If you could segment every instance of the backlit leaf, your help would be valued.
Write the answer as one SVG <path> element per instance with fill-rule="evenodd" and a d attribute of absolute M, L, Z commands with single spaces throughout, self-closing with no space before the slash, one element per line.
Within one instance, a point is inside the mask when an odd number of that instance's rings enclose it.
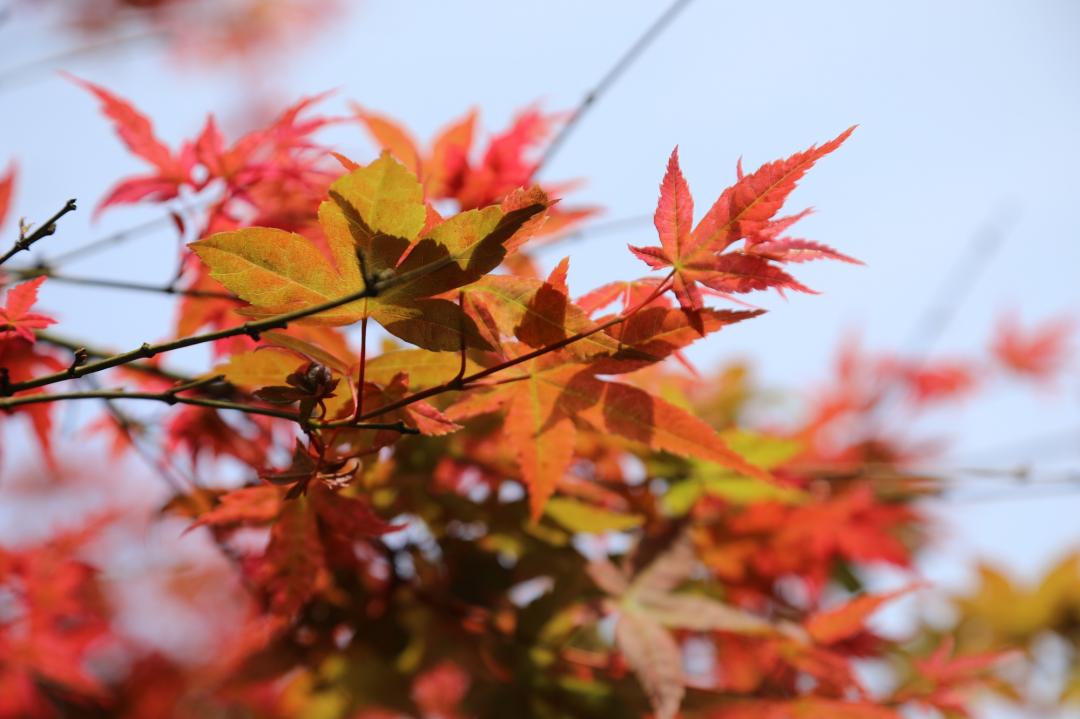
<path fill-rule="evenodd" d="M 570 531 L 586 533 L 599 533 L 611 531 L 623 531 L 640 526 L 644 520 L 642 516 L 621 513 L 599 508 L 581 501 L 564 497 L 552 497 L 543 508 L 545 514 Z"/>

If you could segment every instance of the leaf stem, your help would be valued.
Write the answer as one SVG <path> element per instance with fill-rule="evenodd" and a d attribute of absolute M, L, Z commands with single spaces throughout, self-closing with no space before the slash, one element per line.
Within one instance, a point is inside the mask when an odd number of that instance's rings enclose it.
<path fill-rule="evenodd" d="M 368 316 L 365 316 L 361 322 L 361 342 L 359 360 L 358 381 L 356 393 L 356 408 L 354 413 L 353 420 L 357 421 L 363 412 L 363 403 L 366 367 L 367 333 Z"/>

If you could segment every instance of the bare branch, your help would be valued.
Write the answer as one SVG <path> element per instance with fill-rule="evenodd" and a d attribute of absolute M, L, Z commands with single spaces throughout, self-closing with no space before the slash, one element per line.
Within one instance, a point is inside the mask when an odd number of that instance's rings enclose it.
<path fill-rule="evenodd" d="M 1010 208 L 997 218 L 989 221 L 972 235 L 936 291 L 931 295 L 932 300 L 919 317 L 905 345 L 913 352 L 925 356 L 931 352 L 955 317 L 964 301 L 999 250 L 1016 222 L 1016 212 Z"/>
<path fill-rule="evenodd" d="M 550 143 L 534 168 L 531 175 L 537 176 L 559 150 L 579 124 L 585 115 L 628 69 L 633 63 L 678 15 L 690 4 L 691 0 L 675 0 L 669 7 L 633 44 L 617 61 L 601 79 L 584 97 L 569 119 Z"/>
<path fill-rule="evenodd" d="M 188 297 L 224 299 L 238 299 L 235 295 L 224 291 L 189 289 L 178 288 L 172 284 L 160 285 L 113 279 L 66 275 L 56 272 L 47 263 L 36 267 L 9 269 L 5 272 L 21 279 L 31 279 L 42 276 L 61 283 L 113 289 L 136 291 Z"/>
<path fill-rule="evenodd" d="M 182 404 L 222 410 L 232 410 L 247 414 L 274 417 L 293 421 L 303 426 L 316 429 L 333 426 L 363 429 L 396 431 L 405 434 L 418 434 L 418 430 L 408 427 L 401 422 L 387 423 L 369 423 L 352 421 L 333 423 L 305 419 L 297 413 L 265 407 L 222 400 L 180 395 L 179 391 L 187 391 L 204 385 L 219 378 L 207 378 L 162 392 L 129 392 L 121 389 L 113 390 L 94 390 L 78 392 L 48 394 L 44 393 L 0 399 L 0 410 L 8 410 L 20 406 L 82 399 L 109 400 L 138 400 L 158 402 L 170 405 Z"/>
<path fill-rule="evenodd" d="M 88 255 L 94 254 L 116 244 L 132 239 L 152 230 L 171 223 L 173 218 L 170 213 L 138 224 L 91 241 L 84 245 L 56 254 L 48 259 L 47 264 L 52 267 L 67 263 Z"/>
<path fill-rule="evenodd" d="M 184 484 L 191 481 L 174 468 L 166 459 L 165 455 L 155 457 L 153 452 L 141 442 L 141 431 L 145 429 L 139 422 L 131 418 L 118 407 L 113 400 L 103 398 L 103 403 L 110 417 L 127 440 L 137 455 L 160 477 L 174 494 L 180 494 L 184 492 Z M 80 380 L 94 390 L 100 390 L 96 377 L 88 376 Z"/>
<path fill-rule="evenodd" d="M 9 397 L 19 392 L 49 385 L 127 364 L 175 350 L 238 336 L 246 335 L 257 340 L 262 332 L 274 329 L 284 329 L 291 322 L 337 308 L 363 298 L 374 297 L 390 288 L 404 285 L 426 276 L 455 262 L 454 258 L 449 255 L 436 261 L 401 274 L 397 274 L 377 282 L 367 283 L 363 289 L 323 303 L 216 331 L 156 344 L 145 343 L 138 348 L 108 357 L 60 372 L 17 383 L 0 383 L 0 396 Z"/>
<path fill-rule="evenodd" d="M 106 37 L 91 43 L 67 49 L 53 55 L 0 71 L 0 90 L 10 88 L 19 83 L 26 82 L 57 67 L 86 57 L 115 52 L 122 49 L 126 46 L 167 37 L 167 32 L 159 29 L 152 29 L 129 35 Z"/>
<path fill-rule="evenodd" d="M 66 338 L 48 331 L 38 330 L 36 334 L 37 340 L 58 348 L 67 349 L 74 353 L 84 351 L 88 359 L 101 359 L 111 357 L 114 353 L 99 348 L 95 348 L 77 340 Z M 187 382 L 193 378 L 155 365 L 134 362 L 127 365 L 127 369 L 154 376 L 174 382 Z M 80 361 L 79 366 L 86 363 Z"/>
<path fill-rule="evenodd" d="M 28 235 L 20 230 L 20 237 L 9 250 L 0 257 L 0 266 L 19 252 L 27 250 L 36 242 L 55 233 L 57 221 L 67 214 L 76 210 L 76 199 L 69 199 L 63 207 L 36 229 Z"/>
<path fill-rule="evenodd" d="M 621 314 L 590 329 L 565 338 L 520 356 L 465 376 L 459 375 L 444 383 L 413 394 L 360 416 L 356 419 L 366 420 L 449 391 L 461 391 L 469 388 L 481 380 L 496 373 L 513 367 L 580 341 L 625 321 L 671 288 L 670 280 L 675 275 L 673 270 L 657 287 L 650 295 L 636 305 L 626 310 Z M 335 423 L 329 423 L 329 427 L 340 426 Z"/>

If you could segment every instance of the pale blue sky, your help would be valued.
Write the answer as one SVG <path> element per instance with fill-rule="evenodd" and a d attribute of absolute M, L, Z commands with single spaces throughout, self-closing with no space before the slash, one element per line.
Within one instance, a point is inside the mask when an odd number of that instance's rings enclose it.
<path fill-rule="evenodd" d="M 799 387 L 823 377 L 840 336 L 857 329 L 872 347 L 900 348 L 974 232 L 991 223 L 1006 230 L 1005 242 L 962 306 L 938 349 L 977 352 L 984 347 L 998 312 L 1017 307 L 1026 320 L 1080 310 L 1080 221 L 1075 168 L 1080 161 L 1080 4 L 1072 0 L 907 2 L 780 1 L 737 3 L 697 0 L 593 111 L 544 174 L 549 179 L 584 177 L 589 183 L 572 199 L 604 205 L 609 219 L 652 213 L 666 157 L 675 143 L 701 210 L 732 180 L 739 155 L 749 168 L 832 137 L 852 123 L 861 126 L 848 144 L 809 173 L 790 206 L 816 206 L 801 233 L 865 260 L 867 268 L 828 263 L 798 268 L 798 276 L 824 295 L 760 298 L 770 315 L 726 331 L 693 355 L 704 365 L 732 356 L 751 356 L 768 383 Z M 538 99 L 549 109 L 571 108 L 633 39 L 666 7 L 667 2 L 369 2 L 354 3 L 349 22 L 335 24 L 304 49 L 267 60 L 256 72 L 176 71 L 165 54 L 143 44 L 64 67 L 127 96 L 155 119 L 160 135 L 173 143 L 196 132 L 207 110 L 235 119 L 237 89 L 254 82 L 282 101 L 338 87 L 327 108 L 343 111 L 348 99 L 399 118 L 423 138 L 472 105 L 480 107 L 485 127 L 502 127 L 515 110 Z M 46 75 L 0 89 L 3 129 L 0 157 L 17 156 L 22 170 L 17 209 L 33 219 L 48 215 L 70 195 L 89 209 L 118 176 L 140 168 L 122 149 L 87 95 L 58 77 Z M 941 552 L 925 564 L 930 576 L 959 583 L 958 561 L 991 556 L 1030 577 L 1068 547 L 1080 547 L 1079 486 L 1075 492 L 1037 501 L 1014 491 L 1010 501 L 953 502 L 940 507 L 947 534 Z M 1056 392 L 1002 391 L 937 424 L 972 452 L 1073 429 L 1072 452 L 1056 449 L 1065 466 L 1080 467 L 1080 399 L 1076 371 Z M 62 330 L 124 348 L 154 338 L 171 303 L 152 296 L 47 286 L 44 304 L 59 310 Z M 582 292 L 610 279 L 640 276 L 644 267 L 623 248 L 654 241 L 649 225 L 569 245 L 572 289 Z M 165 281 L 172 270 L 173 243 L 165 236 L 145 238 L 71 266 L 71 272 Z M 40 57 L 67 40 L 12 21 L 0 27 L 0 69 Z M 111 212 L 91 228 L 89 211 L 81 212 L 42 246 L 56 252 L 153 215 L 126 209 Z M 335 133 L 345 153 L 365 157 L 372 149 L 358 130 Z M 1012 464 L 1035 457 L 1001 451 L 995 456 L 968 456 L 969 463 Z"/>

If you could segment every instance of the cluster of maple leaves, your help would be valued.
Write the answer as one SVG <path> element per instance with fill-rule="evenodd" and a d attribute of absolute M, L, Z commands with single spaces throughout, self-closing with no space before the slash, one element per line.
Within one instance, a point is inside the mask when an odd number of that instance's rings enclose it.
<path fill-rule="evenodd" d="M 76 3 L 50 3 L 37 0 L 18 0 L 8 11 L 17 14 L 28 10 L 56 16 L 57 21 L 96 41 L 124 41 L 129 38 L 159 40 L 181 59 L 204 63 L 219 62 L 223 59 L 253 59 L 293 42 L 342 14 L 345 5 L 338 0 L 82 0 Z"/>
<path fill-rule="evenodd" d="M 976 363 L 936 363 L 869 357 L 851 345 L 802 424 L 778 429 L 743 429 L 738 420 L 754 391 L 736 367 L 708 381 L 677 368 L 684 348 L 761 311 L 712 306 L 758 290 L 807 291 L 787 266 L 815 259 L 855 260 L 825 245 L 787 234 L 804 213 L 782 214 L 784 202 L 807 171 L 853 133 L 744 173 L 694 222 L 693 197 L 672 152 L 653 219 L 660 244 L 630 250 L 657 274 L 602 286 L 574 299 L 567 285 L 568 259 L 543 277 L 527 253 L 592 214 L 589 208 L 562 210 L 552 198 L 567 186 L 533 184 L 538 150 L 561 118 L 529 110 L 480 148 L 474 113 L 450 125 L 425 151 L 395 122 L 358 107 L 350 118 L 313 115 L 319 97 L 299 101 L 266 127 L 228 143 L 211 118 L 194 140 L 174 149 L 156 137 L 149 119 L 104 88 L 79 80 L 98 100 L 126 146 L 149 165 L 146 174 L 118 182 L 98 208 L 197 196 L 206 208 L 184 255 L 175 338 L 213 344 L 216 364 L 198 377 L 184 376 L 149 349 L 108 365 L 104 381 L 175 405 L 159 430 L 114 409 L 94 426 L 121 454 L 154 437 L 167 462 L 182 463 L 201 480 L 172 497 L 163 511 L 208 534 L 233 566 L 251 610 L 245 623 L 222 631 L 216 656 L 187 661 L 125 641 L 102 590 L 104 576 L 78 552 L 100 526 L 0 552 L 0 716 L 304 716 L 361 718 L 510 716 L 896 719 L 912 705 L 965 717 L 971 691 L 993 684 L 1006 642 L 958 655 L 949 636 L 917 653 L 867 627 L 873 612 L 914 587 L 883 594 L 862 593 L 862 571 L 880 563 L 909 570 L 927 524 L 913 502 L 928 490 L 909 467 L 919 453 L 879 422 L 881 407 L 900 396 L 917 408 L 963 396 L 988 372 Z M 42 330 L 55 320 L 34 308 L 42 277 L 10 287 L 0 317 L 0 395 L 20 402 L 96 369 Z M 999 331 L 993 356 L 1014 374 L 1047 378 L 1063 364 L 1064 328 L 1054 324 L 1030 334 L 1010 322 Z M 383 152 L 361 165 L 319 143 L 320 129 L 347 122 L 365 128 Z M 40 397 L 4 409 L 28 416 L 52 464 L 52 405 Z M 858 665 L 870 659 L 899 664 L 895 686 L 872 691 L 859 679 Z M 244 467 L 245 485 L 230 488 L 215 475 L 230 463 Z M 0 221 L 14 182 L 10 172 L 0 184 Z M 118 671 L 105 649 L 125 655 L 127 668 Z"/>

